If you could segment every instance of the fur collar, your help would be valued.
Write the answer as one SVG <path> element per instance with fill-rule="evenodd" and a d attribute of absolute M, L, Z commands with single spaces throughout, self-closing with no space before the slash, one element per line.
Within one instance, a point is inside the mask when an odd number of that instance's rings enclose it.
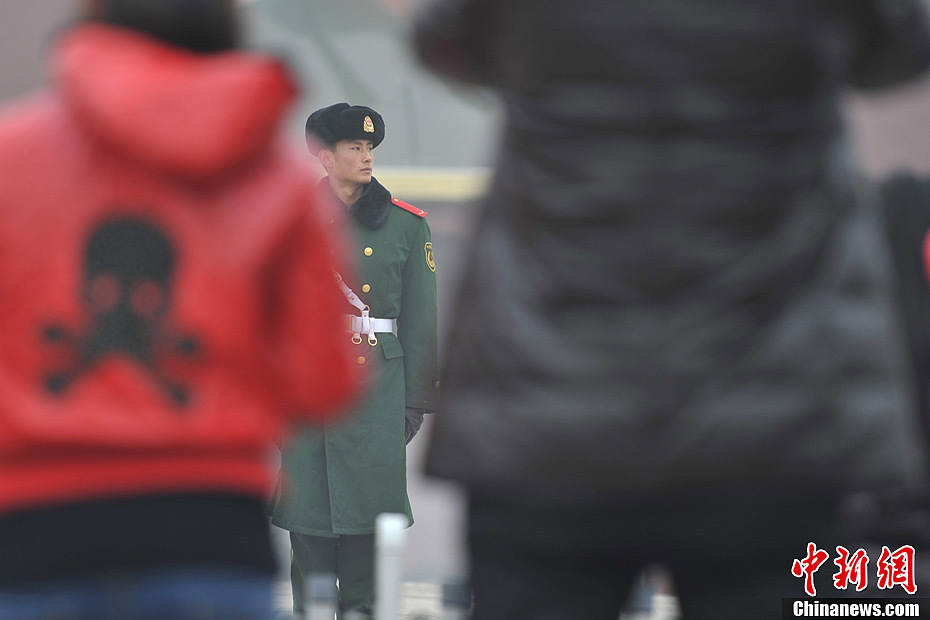
<path fill-rule="evenodd" d="M 384 225 L 390 212 L 392 197 L 391 193 L 378 182 L 373 176 L 371 182 L 365 186 L 362 196 L 355 203 L 349 207 L 349 214 L 370 229 L 379 229 Z M 329 190 L 329 180 L 327 176 L 321 181 Z"/>

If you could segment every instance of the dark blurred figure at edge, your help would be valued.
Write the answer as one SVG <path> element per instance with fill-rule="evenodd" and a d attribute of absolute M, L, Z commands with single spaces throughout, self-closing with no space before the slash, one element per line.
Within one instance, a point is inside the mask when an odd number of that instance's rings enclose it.
<path fill-rule="evenodd" d="M 896 283 L 898 306 L 907 337 L 907 349 L 915 378 L 921 438 L 930 443 L 930 279 L 927 259 L 930 251 L 930 180 L 927 176 L 907 171 L 897 171 L 876 183 L 881 200 L 885 232 L 890 245 Z M 845 534 L 861 542 L 870 557 L 884 545 L 893 548 L 907 544 L 918 550 L 930 548 L 930 488 L 920 487 L 893 487 L 854 494 L 846 504 Z M 917 561 L 916 584 L 926 584 L 930 579 L 930 565 L 925 561 Z"/>
<path fill-rule="evenodd" d="M 290 418 L 324 422 L 356 395 L 360 371 L 343 336 L 342 297 L 333 279 L 333 249 L 342 244 L 308 181 L 311 172 L 276 131 L 297 90 L 285 67 L 275 58 L 238 51 L 233 0 L 106 0 L 87 4 L 85 20 L 62 31 L 50 52 L 52 89 L 4 109 L 0 121 L 0 322 L 3 326 L 0 353 L 0 619 L 268 619 L 271 615 L 275 568 L 265 509 L 272 479 L 267 452 Z"/>
<path fill-rule="evenodd" d="M 444 391 L 427 461 L 428 473 L 461 482 L 470 493 L 469 536 L 477 620 L 616 619 L 638 571 L 656 561 L 669 566 L 687 620 L 779 618 L 783 597 L 804 597 L 804 581 L 790 572 L 811 541 L 835 558 L 838 534 L 837 503 L 856 490 L 921 483 L 926 472 L 901 324 L 896 320 L 889 255 L 874 198 L 864 193 L 847 143 L 840 106 L 844 88 L 879 89 L 912 79 L 930 63 L 930 32 L 921 2 L 908 0 L 630 0 L 439 0 L 420 12 L 415 39 L 426 64 L 459 80 L 489 86 L 501 94 L 507 120 L 494 184 L 486 201 L 455 310 L 442 380 Z M 832 561 L 814 576 L 820 596 L 834 595 Z"/>

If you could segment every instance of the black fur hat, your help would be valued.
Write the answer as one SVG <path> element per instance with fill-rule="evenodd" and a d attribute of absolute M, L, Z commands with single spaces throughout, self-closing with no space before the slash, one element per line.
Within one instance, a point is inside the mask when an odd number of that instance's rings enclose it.
<path fill-rule="evenodd" d="M 306 124 L 306 136 L 312 135 L 328 145 L 332 145 L 341 140 L 370 140 L 375 148 L 384 140 L 385 128 L 383 118 L 374 110 L 365 106 L 351 106 L 347 103 L 339 103 L 317 110 L 308 117 Z"/>

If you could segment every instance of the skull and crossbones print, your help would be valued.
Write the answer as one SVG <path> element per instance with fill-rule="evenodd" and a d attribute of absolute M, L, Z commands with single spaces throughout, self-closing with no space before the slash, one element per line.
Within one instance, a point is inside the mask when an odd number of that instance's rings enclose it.
<path fill-rule="evenodd" d="M 143 366 L 155 382 L 175 405 L 184 406 L 190 401 L 190 393 L 186 387 L 167 376 L 158 365 L 164 354 L 193 358 L 200 353 L 201 346 L 194 337 L 179 333 L 166 321 L 172 302 L 172 287 L 177 258 L 174 246 L 163 231 L 140 217 L 120 217 L 103 221 L 91 232 L 85 246 L 81 302 L 89 323 L 85 334 L 56 321 L 43 326 L 43 339 L 49 346 L 66 348 L 70 362 L 64 367 L 52 369 L 45 377 L 45 390 L 56 396 L 64 395 L 72 385 L 111 355 L 121 354 Z"/>

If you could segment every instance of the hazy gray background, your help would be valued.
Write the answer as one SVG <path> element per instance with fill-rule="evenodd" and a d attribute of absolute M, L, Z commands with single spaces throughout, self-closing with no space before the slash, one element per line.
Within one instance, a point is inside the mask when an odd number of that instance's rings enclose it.
<path fill-rule="evenodd" d="M 406 38 L 408 27 L 404 16 L 423 0 L 254 0 L 245 3 L 251 41 L 260 46 L 285 51 L 305 88 L 305 96 L 290 119 L 299 141 L 305 116 L 316 107 L 343 100 L 371 105 L 383 113 L 388 123 L 389 139 L 378 149 L 379 165 L 402 166 L 485 166 L 492 161 L 495 109 L 494 100 L 484 93 L 452 86 L 423 73 L 413 60 Z M 884 96 L 854 99 L 850 105 L 850 116 L 859 139 L 862 161 L 869 172 L 880 175 L 900 166 L 930 172 L 930 125 L 926 122 L 930 106 L 930 81 L 926 80 Z M 55 30 L 72 18 L 80 0 L 3 0 L 0 23 L 0 101 L 22 94 L 43 84 L 45 49 Z"/>

